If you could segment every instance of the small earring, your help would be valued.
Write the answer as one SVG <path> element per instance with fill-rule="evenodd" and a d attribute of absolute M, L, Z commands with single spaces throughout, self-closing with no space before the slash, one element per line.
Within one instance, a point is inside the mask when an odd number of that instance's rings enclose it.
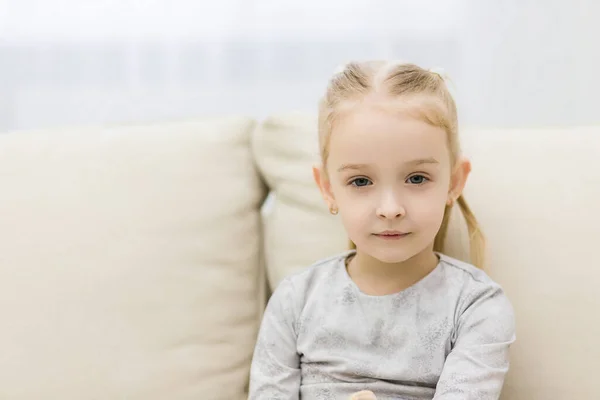
<path fill-rule="evenodd" d="M 338 214 L 338 210 L 335 206 L 331 206 L 329 209 L 329 211 L 332 215 L 336 215 Z"/>
<path fill-rule="evenodd" d="M 455 199 L 451 198 L 449 200 L 448 198 L 446 205 L 447 203 L 447 206 L 451 207 L 453 204 L 454 200 Z"/>

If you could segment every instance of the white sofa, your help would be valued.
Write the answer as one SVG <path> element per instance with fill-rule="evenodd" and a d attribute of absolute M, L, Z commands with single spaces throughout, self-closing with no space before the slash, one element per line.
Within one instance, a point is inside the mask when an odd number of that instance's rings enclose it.
<path fill-rule="evenodd" d="M 0 400 L 185 399 L 244 400 L 254 342 L 267 294 L 286 274 L 307 266 L 319 258 L 345 249 L 347 241 L 338 219 L 328 214 L 312 181 L 310 167 L 317 159 L 315 115 L 287 114 L 256 121 L 245 117 L 204 118 L 155 124 L 5 133 L 0 140 Z M 600 239 L 600 127 L 501 130 L 464 128 L 463 147 L 473 162 L 473 172 L 466 193 L 489 238 L 489 274 L 504 286 L 516 309 L 518 337 L 512 351 L 512 366 L 502 395 L 504 400 L 600 399 L 600 386 L 596 382 L 600 332 L 600 265 L 595 249 Z M 467 252 L 461 220 L 454 218 L 450 254 L 464 259 Z M 269 191 L 275 195 L 269 207 L 260 209 Z"/>

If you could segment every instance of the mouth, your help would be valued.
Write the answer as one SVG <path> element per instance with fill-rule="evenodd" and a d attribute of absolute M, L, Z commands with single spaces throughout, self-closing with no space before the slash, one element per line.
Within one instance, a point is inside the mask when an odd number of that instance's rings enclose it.
<path fill-rule="evenodd" d="M 390 231 L 386 231 L 376 234 L 374 234 L 376 237 L 388 240 L 395 240 L 403 238 L 411 234 L 409 233 L 411 232 Z"/>

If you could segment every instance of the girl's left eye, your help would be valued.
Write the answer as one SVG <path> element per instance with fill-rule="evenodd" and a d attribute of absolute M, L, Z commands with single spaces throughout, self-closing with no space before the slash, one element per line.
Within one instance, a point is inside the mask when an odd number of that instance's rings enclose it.
<path fill-rule="evenodd" d="M 429 180 L 429 179 L 422 175 L 414 175 L 410 177 L 409 177 L 407 181 L 412 184 L 416 185 L 420 185 L 423 184 Z"/>

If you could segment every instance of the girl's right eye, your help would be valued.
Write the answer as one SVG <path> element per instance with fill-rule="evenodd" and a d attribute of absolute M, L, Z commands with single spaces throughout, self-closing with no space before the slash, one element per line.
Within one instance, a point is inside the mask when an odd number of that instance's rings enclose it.
<path fill-rule="evenodd" d="M 363 187 L 369 185 L 373 183 L 367 178 L 361 177 L 360 178 L 356 178 L 351 181 L 350 184 L 351 185 L 357 187 Z"/>

